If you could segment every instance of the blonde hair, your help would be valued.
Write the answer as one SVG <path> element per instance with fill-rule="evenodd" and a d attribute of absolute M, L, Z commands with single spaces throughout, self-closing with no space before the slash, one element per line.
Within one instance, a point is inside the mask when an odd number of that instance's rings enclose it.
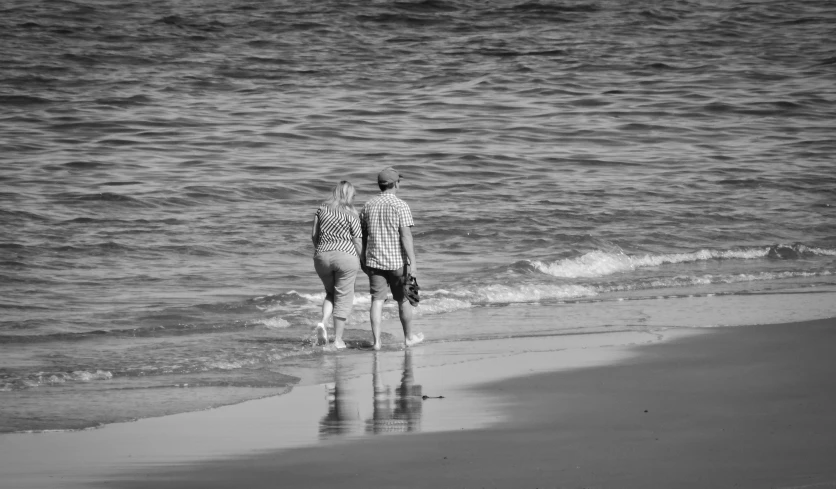
<path fill-rule="evenodd" d="M 350 182 L 343 180 L 338 183 L 332 190 L 332 195 L 325 200 L 322 205 L 327 207 L 332 210 L 351 214 L 356 216 L 358 213 L 353 204 L 355 193 L 355 188 Z"/>

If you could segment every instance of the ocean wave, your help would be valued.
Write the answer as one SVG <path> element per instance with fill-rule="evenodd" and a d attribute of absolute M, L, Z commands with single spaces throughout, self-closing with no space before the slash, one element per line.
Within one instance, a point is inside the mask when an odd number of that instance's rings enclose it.
<path fill-rule="evenodd" d="M 473 307 L 473 304 L 469 301 L 455 298 L 445 297 L 432 298 L 424 299 L 420 302 L 420 306 L 415 310 L 419 314 L 442 314 Z"/>
<path fill-rule="evenodd" d="M 747 273 L 680 275 L 669 277 L 642 278 L 622 283 L 614 283 L 594 285 L 571 285 L 535 284 L 505 285 L 495 284 L 473 289 L 449 290 L 439 290 L 426 293 L 417 310 L 418 314 L 438 314 L 451 312 L 476 306 L 517 303 L 558 302 L 593 299 L 605 294 L 633 292 L 647 290 L 660 290 L 699 286 L 708 286 L 722 284 L 731 284 L 834 276 L 834 271 L 825 269 L 816 271 L 782 271 Z"/>
<path fill-rule="evenodd" d="M 687 253 L 629 255 L 622 252 L 610 252 L 597 250 L 586 253 L 578 257 L 549 262 L 528 259 L 527 263 L 536 271 L 559 278 L 596 278 L 623 272 L 627 272 L 642 268 L 657 267 L 662 265 L 714 260 L 747 260 L 763 258 L 786 259 L 793 259 L 809 256 L 836 256 L 836 249 L 813 247 L 798 243 L 791 245 L 778 244 L 769 246 L 723 250 L 704 249 Z"/>
<path fill-rule="evenodd" d="M 0 98 L 0 104 L 14 106 L 19 106 L 36 105 L 53 103 L 52 101 L 43 97 L 20 95 L 2 95 Z"/>
<path fill-rule="evenodd" d="M 768 256 L 771 258 L 786 259 L 796 259 L 804 257 L 821 256 L 836 256 L 836 249 L 832 249 L 816 247 L 812 247 L 799 243 L 791 245 L 779 244 L 774 245 L 769 248 Z"/>
<path fill-rule="evenodd" d="M 598 292 L 595 287 L 575 285 L 529 284 L 509 285 L 493 284 L 487 286 L 479 287 L 469 293 L 473 298 L 472 302 L 486 304 L 533 302 L 595 296 Z"/>
<path fill-rule="evenodd" d="M 614 282 L 578 284 L 532 283 L 495 283 L 479 286 L 469 286 L 421 291 L 421 303 L 415 310 L 418 315 L 443 314 L 479 306 L 519 303 L 556 302 L 591 298 L 604 294 L 621 293 L 657 289 L 662 290 L 666 289 L 800 278 L 828 277 L 833 275 L 833 270 L 822 269 L 811 271 L 789 270 L 718 274 L 682 274 L 664 277 L 636 277 Z M 590 273 L 578 276 L 585 278 L 605 275 L 601 270 L 627 271 L 641 266 L 648 267 L 661 264 L 713 259 L 753 259 L 767 256 L 768 248 L 744 250 L 714 251 L 705 250 L 688 254 L 636 257 L 600 252 L 584 254 L 583 260 L 564 260 L 560 262 L 571 264 L 561 269 L 564 273 L 577 270 L 586 262 L 594 262 L 597 275 Z M 299 298 L 308 302 L 302 309 L 308 309 L 312 315 L 318 314 L 318 307 L 324 298 L 324 293 L 305 294 L 292 292 Z M 362 306 L 370 303 L 371 297 L 367 294 L 356 294 L 354 302 L 355 309 L 353 314 L 361 314 Z M 296 324 L 293 319 L 268 318 L 257 321 L 269 327 L 274 320 L 283 328 Z M 264 312 L 290 311 L 286 303 L 267 308 Z"/>
<path fill-rule="evenodd" d="M 253 326 L 249 323 L 240 321 L 222 323 L 212 322 L 199 324 L 195 323 L 185 323 L 147 326 L 121 329 L 106 329 L 76 332 L 69 332 L 38 334 L 0 334 L 0 344 L 23 344 L 55 342 L 59 345 L 63 342 L 76 342 L 100 339 L 134 337 L 143 338 L 182 336 L 205 333 L 209 331 L 216 333 L 239 330 Z M 164 319 L 168 316 L 157 317 Z"/>
<path fill-rule="evenodd" d="M 689 275 L 679 275 L 671 277 L 645 278 L 623 283 L 580 286 L 576 285 L 531 284 L 519 285 L 491 285 L 474 289 L 450 290 L 440 290 L 427 293 L 416 311 L 420 314 L 440 314 L 477 306 L 518 303 L 555 302 L 571 302 L 591 300 L 602 300 L 601 295 L 645 291 L 657 291 L 667 297 L 669 293 L 665 289 L 770 281 L 834 276 L 835 271 L 831 270 L 807 271 L 796 271 L 786 270 L 769 272 Z M 708 289 L 706 295 L 713 295 L 717 292 Z M 616 296 L 614 300 L 622 300 Z"/>
<path fill-rule="evenodd" d="M 632 271 L 638 268 L 656 267 L 661 265 L 725 259 L 750 259 L 769 257 L 770 247 L 733 250 L 701 250 L 689 253 L 678 253 L 654 255 L 629 255 L 622 253 L 616 253 L 597 251 L 593 251 L 576 258 L 565 259 L 549 263 L 534 260 L 530 262 L 533 268 L 543 273 L 562 278 L 589 278 L 600 277 L 616 273 Z"/>
<path fill-rule="evenodd" d="M 643 279 L 625 283 L 602 286 L 598 289 L 600 293 L 626 292 L 657 289 L 665 289 L 698 286 L 707 286 L 721 284 L 732 284 L 748 282 L 757 282 L 804 278 L 827 277 L 833 275 L 833 271 L 826 270 L 812 272 L 804 271 L 783 271 L 729 274 L 680 275 L 672 277 Z"/>

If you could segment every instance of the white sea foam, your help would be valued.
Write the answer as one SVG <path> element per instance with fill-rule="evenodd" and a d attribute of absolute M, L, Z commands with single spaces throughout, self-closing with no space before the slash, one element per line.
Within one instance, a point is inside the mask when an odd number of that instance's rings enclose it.
<path fill-rule="evenodd" d="M 325 299 L 325 293 L 323 292 L 309 294 L 307 293 L 300 293 L 293 291 L 289 293 L 293 293 L 309 301 L 318 303 Z"/>
<path fill-rule="evenodd" d="M 734 250 L 701 250 L 689 253 L 678 253 L 654 255 L 649 254 L 632 256 L 622 253 L 613 253 L 596 250 L 575 258 L 564 259 L 553 262 L 544 262 L 537 260 L 530 261 L 531 265 L 538 271 L 560 278 L 592 278 L 630 271 L 640 268 L 653 267 L 662 265 L 721 259 L 752 259 L 768 257 L 769 247 Z"/>
<path fill-rule="evenodd" d="M 271 329 L 283 329 L 289 327 L 290 323 L 286 320 L 280 317 L 279 316 L 257 320 L 256 323 L 261 324 Z"/>
<path fill-rule="evenodd" d="M 525 284 L 513 286 L 494 284 L 478 288 L 473 292 L 474 302 L 495 303 L 534 302 L 545 300 L 552 300 L 594 296 L 598 293 L 596 289 L 592 287 L 576 285 Z"/>
<path fill-rule="evenodd" d="M 97 380 L 108 380 L 113 378 L 113 374 L 109 371 L 97 370 L 95 372 L 81 371 L 76 371 L 72 372 L 72 380 L 87 382 Z"/>
<path fill-rule="evenodd" d="M 536 269 L 541 272 L 558 277 L 569 278 L 596 277 L 631 270 L 635 267 L 629 255 L 608 253 L 596 250 L 585 254 L 577 258 L 565 259 L 549 263 L 538 261 L 531 261 L 531 265 Z"/>
<path fill-rule="evenodd" d="M 708 274 L 697 276 L 678 276 L 670 278 L 653 280 L 648 282 L 627 283 L 614 286 L 601 287 L 600 292 L 615 292 L 648 289 L 658 289 L 693 286 L 705 286 L 715 284 L 729 284 L 779 280 L 830 276 L 834 273 L 829 270 L 814 272 L 806 272 L 790 271 L 731 274 L 721 275 Z"/>
<path fill-rule="evenodd" d="M 371 294 L 367 293 L 355 293 L 353 304 L 354 306 L 361 305 L 370 305 L 372 301 Z"/>
<path fill-rule="evenodd" d="M 63 384 L 69 382 L 87 382 L 99 380 L 108 380 L 114 377 L 111 372 L 103 370 L 97 370 L 93 372 L 80 370 L 67 373 L 63 372 L 53 373 L 39 372 L 35 377 L 22 380 L 22 385 L 29 388 L 41 385 L 50 385 Z"/>
<path fill-rule="evenodd" d="M 223 370 L 234 370 L 242 368 L 242 364 L 238 362 L 217 361 L 215 362 L 211 362 L 207 364 L 208 369 L 209 368 Z"/>
<path fill-rule="evenodd" d="M 308 302 L 312 306 L 318 306 L 322 303 L 326 296 L 325 292 L 305 293 L 300 293 L 295 291 L 291 291 L 287 294 L 292 294 Z M 271 313 L 284 311 L 298 306 L 292 306 L 284 302 L 275 303 L 263 306 L 256 306 L 262 311 L 266 313 Z M 353 305 L 367 305 L 371 303 L 371 295 L 368 293 L 355 293 Z"/>
<path fill-rule="evenodd" d="M 830 249 L 818 248 L 814 247 L 812 248 L 808 248 L 806 249 L 814 254 L 824 256 L 836 256 L 836 249 Z"/>
<path fill-rule="evenodd" d="M 422 299 L 420 305 L 417 309 L 417 312 L 421 314 L 441 314 L 472 307 L 472 303 L 468 301 L 447 297 L 449 298 L 432 298 Z"/>

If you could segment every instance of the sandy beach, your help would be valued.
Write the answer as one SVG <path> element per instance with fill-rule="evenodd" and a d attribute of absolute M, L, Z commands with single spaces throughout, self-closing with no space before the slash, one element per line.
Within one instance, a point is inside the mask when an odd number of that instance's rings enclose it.
<path fill-rule="evenodd" d="M 79 486 L 127 488 L 336 487 L 533 487 L 600 488 L 836 487 L 836 392 L 832 389 L 836 358 L 831 352 L 836 336 L 836 319 L 809 322 L 700 330 L 677 330 L 665 341 L 644 341 L 628 337 L 592 348 L 581 334 L 574 345 L 558 351 L 532 351 L 486 360 L 496 365 L 515 364 L 520 368 L 498 381 L 485 381 L 496 372 L 478 375 L 480 361 L 422 369 L 419 350 L 410 355 L 408 372 L 423 384 L 403 391 L 405 368 L 350 381 L 374 391 L 377 381 L 400 385 L 387 426 L 409 434 L 373 437 L 371 428 L 356 436 L 328 436 L 351 431 L 351 422 L 329 431 L 325 418 L 334 418 L 334 402 L 325 417 L 305 404 L 305 395 L 322 405 L 322 385 L 298 389 L 299 393 L 206 412 L 167 417 L 120 425 L 90 432 L 28 435 L 35 444 L 63 437 L 90 451 L 97 444 L 128 445 L 145 436 L 162 454 L 171 443 L 180 451 L 203 442 L 177 430 L 190 424 L 220 434 L 245 418 L 257 421 L 259 415 L 282 419 L 295 416 L 300 425 L 319 419 L 319 439 L 284 449 L 270 449 L 236 426 L 239 454 L 206 456 L 199 460 L 166 463 L 140 458 L 134 463 L 119 462 L 119 472 L 90 471 L 83 477 L 44 476 L 57 452 L 41 454 L 40 477 L 19 474 L 15 487 L 58 487 Z M 460 377 L 456 383 L 441 384 L 445 373 Z M 421 399 L 421 387 L 425 395 L 447 394 L 444 399 Z M 434 418 L 451 421 L 433 428 Z M 153 427 L 168 420 L 169 431 Z M 368 417 L 357 408 L 359 422 Z M 264 402 L 285 401 L 284 407 Z M 377 405 L 367 419 L 378 416 Z M 0 445 L 8 456 L 9 443 Z M 530 375 L 518 376 L 524 367 Z M 417 425 L 407 428 L 410 417 Z"/>
<path fill-rule="evenodd" d="M 368 439 L 358 443 L 277 452 L 164 470 L 142 469 L 126 480 L 104 482 L 105 487 L 136 487 L 528 487 L 697 488 L 836 487 L 836 397 L 832 377 L 836 369 L 833 345 L 836 340 L 836 320 L 724 329 L 702 335 L 642 347 L 641 355 L 614 365 L 517 378 L 479 387 L 508 399 L 513 418 L 497 426 L 479 430 Z"/>

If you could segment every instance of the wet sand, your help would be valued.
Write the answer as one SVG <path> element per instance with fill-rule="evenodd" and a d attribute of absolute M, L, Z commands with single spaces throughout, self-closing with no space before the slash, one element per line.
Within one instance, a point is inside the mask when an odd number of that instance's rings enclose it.
<path fill-rule="evenodd" d="M 143 466 L 96 484 L 102 487 L 136 488 L 327 487 L 354 488 L 382 487 L 697 488 L 836 487 L 836 318 L 802 323 L 725 328 L 654 344 L 633 347 L 637 354 L 605 366 L 541 373 L 474 386 L 477 391 L 495 399 L 507 415 L 501 423 L 478 429 L 362 438 L 176 466 Z M 442 407 L 446 399 L 426 400 Z"/>

